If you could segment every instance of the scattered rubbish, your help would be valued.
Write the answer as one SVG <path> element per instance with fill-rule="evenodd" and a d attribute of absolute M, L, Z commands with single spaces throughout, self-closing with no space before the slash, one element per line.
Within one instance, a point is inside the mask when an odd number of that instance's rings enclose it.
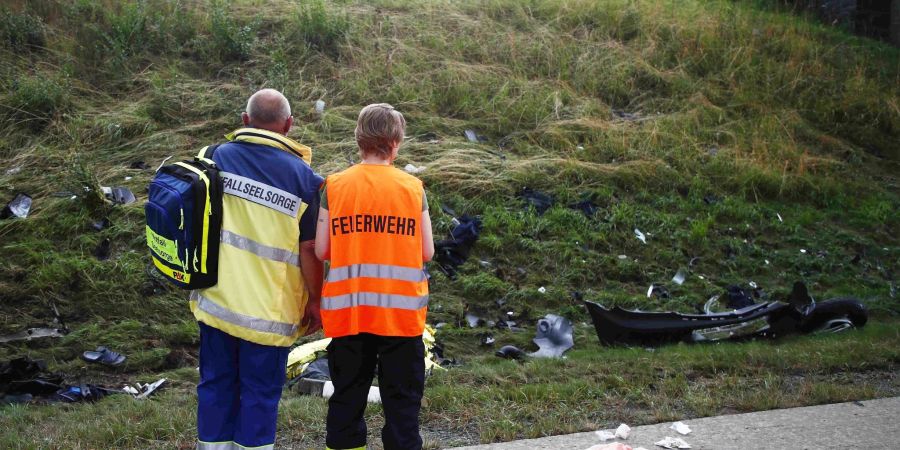
<path fill-rule="evenodd" d="M 682 435 L 686 435 L 690 433 L 692 431 L 689 426 L 683 423 L 683 422 L 677 421 L 679 422 L 675 422 L 670 426 L 670 430 L 671 429 Z"/>
<path fill-rule="evenodd" d="M 618 254 L 618 259 L 623 260 L 627 259 L 628 258 L 627 255 L 621 254 L 619 256 Z"/>
<path fill-rule="evenodd" d="M 19 218 L 26 218 L 30 212 L 32 205 L 32 198 L 28 195 L 19 192 L 0 212 L 0 219 L 5 219 L 14 217 Z"/>
<path fill-rule="evenodd" d="M 804 253 L 803 254 L 807 253 L 807 250 L 805 249 L 800 249 L 800 253 Z"/>
<path fill-rule="evenodd" d="M 527 354 L 520 349 L 511 345 L 507 345 L 500 348 L 495 354 L 496 356 L 508 359 L 514 359 L 519 360 L 525 358 Z"/>
<path fill-rule="evenodd" d="M 744 289 L 737 285 L 729 285 L 726 289 L 726 307 L 735 310 L 745 308 L 754 304 L 753 300 Z M 754 289 L 756 286 L 751 285 Z"/>
<path fill-rule="evenodd" d="M 660 298 L 666 299 L 670 297 L 670 295 L 666 287 L 662 285 L 654 283 L 648 289 L 647 294 L 647 298 L 651 298 L 654 295 Z"/>
<path fill-rule="evenodd" d="M 783 223 L 782 215 L 781 217 L 780 213 L 776 213 L 777 219 L 778 217 L 779 222 L 781 222 Z"/>
<path fill-rule="evenodd" d="M 686 274 L 684 270 L 680 268 L 672 279 L 672 281 L 676 284 L 681 285 L 685 282 L 686 278 Z"/>
<path fill-rule="evenodd" d="M 641 241 L 642 243 L 646 244 L 646 236 L 639 229 L 635 228 L 634 233 L 637 239 Z"/>
<path fill-rule="evenodd" d="M 142 400 L 147 398 L 159 389 L 167 380 L 166 378 L 162 378 L 153 383 L 149 383 L 145 384 L 137 383 L 134 385 L 125 385 L 122 390 L 126 393 L 131 394 L 136 399 Z"/>
<path fill-rule="evenodd" d="M 714 145 L 707 148 L 707 151 L 710 156 L 716 156 L 718 152 L 719 148 L 716 146 Z"/>
<path fill-rule="evenodd" d="M 699 257 L 694 257 L 689 260 L 689 267 L 692 267 L 699 262 L 701 258 Z"/>
<path fill-rule="evenodd" d="M 91 225 L 92 228 L 97 231 L 101 231 L 106 228 L 110 227 L 112 225 L 110 219 L 105 217 L 104 218 L 98 221 L 92 222 Z"/>
<path fill-rule="evenodd" d="M 553 197 L 543 192 L 532 190 L 531 188 L 525 187 L 520 192 L 519 197 L 526 201 L 530 205 L 533 207 L 538 215 L 543 215 L 554 203 Z"/>
<path fill-rule="evenodd" d="M 624 424 L 620 424 L 617 428 L 615 432 L 616 437 L 625 440 L 623 439 L 628 439 L 631 429 L 629 426 L 623 423 Z"/>
<path fill-rule="evenodd" d="M 495 339 L 493 335 L 489 333 L 486 333 L 481 335 L 480 341 L 480 345 L 483 347 L 489 347 L 494 345 L 495 341 Z"/>
<path fill-rule="evenodd" d="M 7 175 L 14 175 L 19 173 L 20 171 L 21 173 L 22 168 L 21 166 L 17 166 L 6 170 L 5 173 Z"/>
<path fill-rule="evenodd" d="M 657 442 L 656 441 L 654 445 L 669 449 L 689 449 L 692 447 L 680 438 L 667 437 Z"/>
<path fill-rule="evenodd" d="M 124 181 L 129 181 L 134 177 L 129 176 L 125 176 L 127 177 L 124 177 Z"/>
<path fill-rule="evenodd" d="M 581 145 L 577 145 L 579 146 L 576 146 L 576 150 L 577 150 L 581 151 L 585 149 L 585 147 Z"/>
<path fill-rule="evenodd" d="M 712 205 L 718 203 L 721 199 L 711 194 L 709 194 L 703 197 L 704 204 L 705 203 L 708 205 Z"/>
<path fill-rule="evenodd" d="M 323 100 L 319 99 L 314 102 L 314 109 L 317 114 L 322 115 L 324 112 L 326 104 Z"/>
<path fill-rule="evenodd" d="M 23 340 L 29 341 L 33 339 L 45 337 L 61 337 L 65 336 L 63 330 L 55 328 L 31 328 L 26 330 L 15 333 L 0 336 L 0 343 L 13 342 Z"/>
<path fill-rule="evenodd" d="M 470 313 L 465 313 L 464 317 L 470 328 L 475 328 L 485 324 L 485 320 L 477 315 Z"/>
<path fill-rule="evenodd" d="M 125 187 L 101 187 L 102 192 L 106 198 L 115 204 L 129 204 L 134 203 L 136 199 L 132 191 Z"/>
<path fill-rule="evenodd" d="M 543 286 L 542 286 L 538 288 L 538 292 L 542 294 L 546 293 L 547 289 Z"/>
<path fill-rule="evenodd" d="M 451 208 L 447 205 L 442 203 L 440 206 L 442 211 L 446 214 L 447 214 L 454 218 L 457 216 L 456 211 Z"/>
<path fill-rule="evenodd" d="M 117 391 L 98 386 L 91 384 L 83 384 L 75 386 L 68 386 L 64 387 L 55 393 L 53 400 L 70 403 L 85 402 L 92 402 L 100 399 L 112 393 L 116 393 Z"/>
<path fill-rule="evenodd" d="M 426 169 L 424 166 L 420 167 L 418 167 L 412 164 L 408 164 L 404 167 L 404 171 L 411 174 L 417 174 L 422 172 Z"/>
<path fill-rule="evenodd" d="M 573 335 L 573 326 L 571 321 L 563 317 L 552 314 L 548 314 L 538 321 L 536 336 L 532 341 L 539 346 L 539 350 L 528 355 L 534 357 L 550 357 L 554 358 L 561 357 L 568 349 L 572 348 L 574 344 Z"/>
<path fill-rule="evenodd" d="M 625 121 L 638 121 L 642 120 L 642 116 L 640 112 L 630 113 L 622 110 L 612 109 L 612 113 L 615 118 Z"/>
<path fill-rule="evenodd" d="M 758 288 L 758 284 L 751 280 L 749 283 L 748 283 L 751 288 L 756 289 Z"/>
<path fill-rule="evenodd" d="M 599 444 L 590 447 L 585 450 L 646 450 L 641 448 L 635 449 L 625 444 L 616 442 L 617 443 Z"/>
<path fill-rule="evenodd" d="M 598 209 L 598 205 L 596 205 L 592 199 L 587 199 L 568 205 L 569 208 L 581 211 L 583 215 L 589 218 L 593 217 Z"/>
<path fill-rule="evenodd" d="M 482 268 L 489 269 L 494 266 L 488 261 L 484 260 L 480 260 L 479 263 L 479 264 Z"/>
<path fill-rule="evenodd" d="M 85 351 L 82 355 L 82 359 L 88 362 L 98 363 L 109 366 L 120 366 L 127 358 L 119 353 L 110 350 L 104 346 L 100 346 L 94 351 Z"/>
<path fill-rule="evenodd" d="M 766 259 L 765 258 L 764 263 L 767 265 L 771 264 L 770 263 L 770 261 Z"/>
<path fill-rule="evenodd" d="M 611 440 L 616 438 L 615 434 L 612 432 L 604 430 L 597 430 L 599 431 L 595 431 L 595 435 L 602 441 Z"/>
<path fill-rule="evenodd" d="M 150 166 L 143 161 L 133 161 L 129 166 L 130 169 L 146 170 L 150 169 Z"/>
<path fill-rule="evenodd" d="M 464 130 L 464 134 L 468 141 L 473 143 L 486 142 L 489 140 L 486 137 L 479 135 L 473 130 L 469 129 Z"/>
<path fill-rule="evenodd" d="M 96 258 L 101 261 L 109 259 L 111 251 L 111 242 L 109 238 L 106 238 L 98 244 L 93 253 Z"/>
<path fill-rule="evenodd" d="M 33 360 L 27 357 L 21 357 L 0 363 L 0 403 L 26 403 L 38 397 L 51 395 L 61 388 L 63 379 L 60 375 L 48 372 L 45 362 L 41 360 Z"/>
<path fill-rule="evenodd" d="M 455 278 L 458 266 L 462 265 L 467 258 L 472 247 L 478 238 L 481 227 L 481 221 L 479 217 L 471 218 L 464 214 L 459 220 L 459 224 L 455 226 L 451 233 L 450 238 L 435 242 L 435 255 L 434 259 L 441 271 L 451 278 Z"/>
<path fill-rule="evenodd" d="M 840 298 L 816 303 L 807 293 L 805 284 L 797 282 L 787 302 L 776 301 L 754 304 L 743 290 L 730 287 L 727 293 L 729 302 L 745 302 L 749 299 L 751 305 L 728 312 L 699 314 L 686 314 L 671 312 L 646 312 L 625 310 L 618 307 L 608 309 L 596 303 L 586 301 L 585 304 L 591 317 L 600 342 L 604 344 L 657 344 L 682 341 L 697 342 L 754 337 L 774 338 L 797 333 L 826 332 L 840 331 L 853 327 L 864 327 L 868 318 L 868 311 L 862 303 L 853 298 Z M 709 304 L 718 298 L 710 298 Z"/>

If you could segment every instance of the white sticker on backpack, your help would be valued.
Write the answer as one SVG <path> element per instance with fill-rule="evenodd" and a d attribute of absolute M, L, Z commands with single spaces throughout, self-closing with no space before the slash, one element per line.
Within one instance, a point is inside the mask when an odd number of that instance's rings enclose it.
<path fill-rule="evenodd" d="M 280 189 L 252 179 L 231 173 L 225 172 L 219 172 L 223 180 L 224 193 L 236 196 L 267 207 L 296 218 L 300 209 L 301 201 L 300 197 Z"/>

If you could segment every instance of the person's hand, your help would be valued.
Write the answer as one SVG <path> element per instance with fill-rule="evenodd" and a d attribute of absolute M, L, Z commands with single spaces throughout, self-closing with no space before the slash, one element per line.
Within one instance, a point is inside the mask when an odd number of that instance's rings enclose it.
<path fill-rule="evenodd" d="M 320 298 L 310 298 L 306 305 L 301 325 L 307 327 L 304 333 L 304 337 L 310 335 L 322 329 L 320 310 Z"/>

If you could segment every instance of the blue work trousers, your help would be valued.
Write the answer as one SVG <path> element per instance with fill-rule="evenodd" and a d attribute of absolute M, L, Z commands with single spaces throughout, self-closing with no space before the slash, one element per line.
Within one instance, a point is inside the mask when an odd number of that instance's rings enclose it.
<path fill-rule="evenodd" d="M 200 322 L 200 382 L 198 386 L 198 449 L 273 448 L 275 440 L 278 406 L 285 380 L 286 364 L 289 348 L 261 345 L 237 338 Z"/>

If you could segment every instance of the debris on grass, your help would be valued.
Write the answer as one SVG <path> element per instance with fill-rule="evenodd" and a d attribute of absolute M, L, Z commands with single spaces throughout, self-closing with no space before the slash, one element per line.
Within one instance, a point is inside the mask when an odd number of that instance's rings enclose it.
<path fill-rule="evenodd" d="M 134 385 L 125 385 L 122 390 L 126 393 L 131 394 L 135 399 L 142 400 L 147 398 L 157 391 L 161 386 L 167 382 L 167 378 L 161 378 L 155 382 L 145 384 L 137 383 Z"/>
<path fill-rule="evenodd" d="M 464 318 L 470 328 L 475 328 L 484 325 L 486 321 L 482 318 L 472 313 L 467 312 L 464 316 Z"/>
<path fill-rule="evenodd" d="M 30 328 L 23 331 L 0 336 L 0 343 L 14 342 L 23 340 L 28 341 L 39 338 L 48 337 L 61 337 L 66 336 L 62 329 L 54 328 Z"/>
<path fill-rule="evenodd" d="M 584 216 L 589 218 L 593 217 L 598 209 L 598 205 L 596 205 L 592 199 L 586 199 L 575 203 L 567 205 L 569 208 L 580 211 Z"/>
<path fill-rule="evenodd" d="M 538 292 L 542 294 L 546 293 L 547 289 L 543 286 L 542 286 L 538 288 Z"/>
<path fill-rule="evenodd" d="M 690 449 L 691 447 L 689 444 L 680 438 L 667 437 L 653 444 L 668 449 Z"/>
<path fill-rule="evenodd" d="M 520 360 L 526 358 L 526 353 L 520 349 L 511 345 L 507 345 L 500 348 L 495 354 L 497 356 L 503 358 Z"/>
<path fill-rule="evenodd" d="M 326 105 L 324 101 L 320 99 L 314 102 L 314 109 L 316 113 L 316 114 L 321 115 L 320 116 L 324 114 L 325 107 Z"/>
<path fill-rule="evenodd" d="M 112 224 L 109 218 L 104 217 L 103 219 L 91 223 L 91 227 L 96 231 L 101 231 L 106 228 L 110 227 Z"/>
<path fill-rule="evenodd" d="M 106 238 L 98 244 L 93 253 L 95 257 L 99 260 L 103 261 L 109 259 L 111 251 L 111 242 L 109 238 Z"/>
<path fill-rule="evenodd" d="M 678 285 L 682 285 L 685 282 L 686 278 L 686 274 L 684 270 L 685 269 L 679 269 L 675 275 L 672 279 L 672 282 Z"/>
<path fill-rule="evenodd" d="M 635 237 L 643 243 L 645 244 L 647 243 L 646 236 L 637 228 L 635 228 L 634 231 Z"/>
<path fill-rule="evenodd" d="M 419 167 L 418 167 L 412 164 L 408 164 L 404 167 L 404 171 L 405 171 L 410 174 L 417 174 L 422 172 L 427 168 L 423 166 Z"/>
<path fill-rule="evenodd" d="M 682 422 L 678 421 L 679 422 L 674 422 L 669 428 L 677 432 L 682 435 L 686 435 L 690 433 L 692 431 L 689 426 Z"/>
<path fill-rule="evenodd" d="M 573 334 L 574 330 L 571 321 L 563 317 L 552 314 L 548 314 L 537 322 L 536 336 L 532 341 L 539 346 L 539 350 L 528 355 L 532 357 L 548 357 L 555 358 L 562 357 L 565 352 L 574 346 Z"/>
<path fill-rule="evenodd" d="M 131 190 L 125 187 L 101 187 L 101 190 L 105 197 L 114 204 L 122 204 L 127 205 L 135 202 L 136 198 Z"/>
<path fill-rule="evenodd" d="M 477 217 L 472 218 L 464 214 L 459 220 L 459 224 L 455 226 L 451 233 L 450 238 L 435 242 L 435 255 L 434 259 L 441 271 L 451 278 L 455 278 L 458 266 L 462 265 L 468 257 L 472 247 L 477 240 L 481 229 L 481 219 Z"/>
<path fill-rule="evenodd" d="M 650 298 L 655 295 L 657 297 L 665 299 L 670 297 L 670 295 L 667 288 L 663 285 L 654 283 L 649 286 L 647 293 L 647 298 Z"/>
<path fill-rule="evenodd" d="M 478 134 L 472 129 L 467 129 L 463 132 L 468 141 L 474 143 L 481 143 L 489 141 L 487 138 Z"/>
<path fill-rule="evenodd" d="M 495 340 L 494 336 L 490 333 L 485 333 L 480 336 L 480 345 L 483 347 L 490 347 L 494 345 L 495 341 Z"/>
<path fill-rule="evenodd" d="M 143 161 L 139 160 L 135 161 L 133 161 L 129 166 L 130 169 L 145 170 L 151 169 L 150 168 L 150 166 Z"/>
<path fill-rule="evenodd" d="M 519 192 L 519 197 L 524 200 L 529 205 L 533 207 L 538 215 L 543 215 L 548 209 L 552 207 L 555 201 L 551 195 L 525 187 Z"/>
<path fill-rule="evenodd" d="M 27 218 L 32 206 L 32 197 L 23 193 L 18 193 L 0 212 L 0 219 L 17 218 Z"/>

